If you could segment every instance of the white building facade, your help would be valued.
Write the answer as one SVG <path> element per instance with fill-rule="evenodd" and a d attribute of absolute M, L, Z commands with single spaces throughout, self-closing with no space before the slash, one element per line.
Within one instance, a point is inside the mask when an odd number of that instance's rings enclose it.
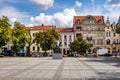
<path fill-rule="evenodd" d="M 59 41 L 58 39 L 57 44 L 61 49 L 62 54 L 65 55 L 69 54 L 70 51 L 69 44 L 74 41 L 74 35 L 73 28 L 57 28 L 57 30 L 59 34 Z"/>

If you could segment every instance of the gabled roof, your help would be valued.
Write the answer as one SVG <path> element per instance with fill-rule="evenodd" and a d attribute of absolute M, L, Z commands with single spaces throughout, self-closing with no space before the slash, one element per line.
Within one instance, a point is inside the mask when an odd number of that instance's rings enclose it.
<path fill-rule="evenodd" d="M 73 28 L 56 28 L 56 31 L 59 32 L 73 32 Z"/>
<path fill-rule="evenodd" d="M 26 27 L 29 31 L 29 29 L 32 30 L 48 30 L 54 28 L 55 28 L 55 26 L 47 25 L 44 26 L 43 24 L 42 26 L 38 26 Z"/>
<path fill-rule="evenodd" d="M 74 25 L 78 19 L 79 21 L 80 19 L 80 22 L 84 20 L 85 19 L 87 19 L 85 18 L 92 15 L 87 15 L 89 16 L 74 16 Z M 101 19 L 104 24 L 104 17 L 102 16 L 91 16 L 97 21 Z"/>

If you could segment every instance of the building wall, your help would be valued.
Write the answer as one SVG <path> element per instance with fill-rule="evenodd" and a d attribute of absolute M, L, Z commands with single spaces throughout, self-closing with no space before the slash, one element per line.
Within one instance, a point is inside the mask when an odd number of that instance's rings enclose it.
<path fill-rule="evenodd" d="M 74 33 L 72 32 L 59 32 L 60 36 L 59 40 L 57 41 L 57 45 L 60 46 L 61 50 L 62 48 L 62 54 L 67 54 L 67 50 L 69 50 L 69 46 L 70 42 L 73 42 L 74 40 Z"/>
<path fill-rule="evenodd" d="M 96 17 L 94 19 L 94 16 L 85 16 L 84 18 L 81 16 L 82 17 L 78 16 L 78 19 L 74 21 L 74 34 L 75 38 L 80 35 L 80 36 L 84 36 L 82 37 L 87 40 L 91 45 L 92 43 L 92 45 L 91 49 L 98 48 L 96 47 L 104 48 L 105 46 L 105 31 L 104 26 L 105 28 L 104 21 L 105 20 L 102 20 L 101 19 L 102 15 L 99 20 L 99 18 L 98 17 L 98 21 L 97 22 Z M 101 22 L 99 22 L 100 19 L 102 21 Z"/>
<path fill-rule="evenodd" d="M 42 30 L 38 30 L 40 29 L 36 30 L 30 30 L 30 32 L 32 39 L 32 44 L 30 48 L 31 52 L 30 50 L 31 53 L 38 52 L 45 52 L 41 49 L 40 45 L 37 45 L 34 39 L 35 39 L 36 32 L 37 33 L 40 31 L 44 31 Z M 25 47 L 24 48 L 26 54 L 27 52 L 27 48 L 28 44 L 27 43 Z M 46 52 L 50 53 L 53 51 L 49 50 Z M 29 37 L 29 36 L 28 35 L 28 37 Z"/>
<path fill-rule="evenodd" d="M 120 34 L 115 33 L 115 31 L 116 27 L 117 27 L 115 23 L 113 24 L 111 24 L 108 18 L 105 24 L 104 19 L 104 17 L 102 16 L 93 16 L 89 15 L 87 16 L 74 16 L 73 24 L 73 28 L 69 29 L 70 28 L 58 28 L 54 26 L 43 26 L 45 25 L 39 26 L 34 26 L 29 28 L 30 33 L 32 38 L 32 44 L 30 48 L 31 52 L 43 52 L 41 48 L 35 43 L 34 44 L 35 33 L 40 32 L 38 31 L 48 30 L 54 28 L 57 30 L 61 37 L 60 38 L 57 42 L 57 44 L 62 50 L 62 54 L 67 54 L 67 50 L 69 50 L 69 43 L 73 41 L 74 41 L 74 39 L 78 36 L 83 36 L 83 38 L 87 40 L 90 43 L 94 45 L 90 48 L 93 50 L 95 48 L 106 48 L 110 49 L 110 51 L 111 55 L 114 51 L 118 51 L 119 50 L 120 52 Z M 10 46 L 13 44 L 8 45 L 4 46 L 4 48 L 11 49 Z M 28 44 L 26 44 L 26 46 L 24 48 L 25 53 L 27 52 L 27 48 Z M 47 51 L 52 53 L 52 50 Z M 107 42 L 109 39 L 109 45 Z M 69 40 L 70 38 L 71 35 L 71 40 Z M 66 35 L 66 39 L 64 39 L 65 37 Z M 29 37 L 29 35 L 26 36 Z M 92 39 L 89 38 L 92 37 Z M 119 23 L 120 25 L 120 20 Z"/>
<path fill-rule="evenodd" d="M 106 22 L 105 31 L 105 42 L 106 48 L 110 49 L 110 53 L 114 55 L 114 52 L 115 54 L 118 50 L 119 52 L 120 47 L 120 43 L 119 45 L 120 41 L 120 34 L 115 33 L 116 25 L 115 23 L 111 24 L 110 23 L 109 18 Z"/>

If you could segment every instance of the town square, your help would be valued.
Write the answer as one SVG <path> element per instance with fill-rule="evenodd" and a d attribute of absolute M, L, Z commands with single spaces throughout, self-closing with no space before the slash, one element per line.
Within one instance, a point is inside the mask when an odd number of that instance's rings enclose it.
<path fill-rule="evenodd" d="M 120 78 L 120 59 L 112 58 L 69 58 L 57 59 L 53 59 L 49 57 L 43 58 L 23 58 L 19 58 L 15 57 L 17 58 L 0 58 L 0 80 L 119 80 Z"/>
<path fill-rule="evenodd" d="M 0 80 L 120 80 L 120 0 L 0 0 Z"/>

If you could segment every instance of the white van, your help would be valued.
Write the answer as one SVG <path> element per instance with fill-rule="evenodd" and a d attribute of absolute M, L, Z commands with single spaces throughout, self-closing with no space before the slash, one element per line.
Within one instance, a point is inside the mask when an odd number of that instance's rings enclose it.
<path fill-rule="evenodd" d="M 98 49 L 97 51 L 97 55 L 101 56 L 107 53 L 108 53 L 108 49 Z"/>

